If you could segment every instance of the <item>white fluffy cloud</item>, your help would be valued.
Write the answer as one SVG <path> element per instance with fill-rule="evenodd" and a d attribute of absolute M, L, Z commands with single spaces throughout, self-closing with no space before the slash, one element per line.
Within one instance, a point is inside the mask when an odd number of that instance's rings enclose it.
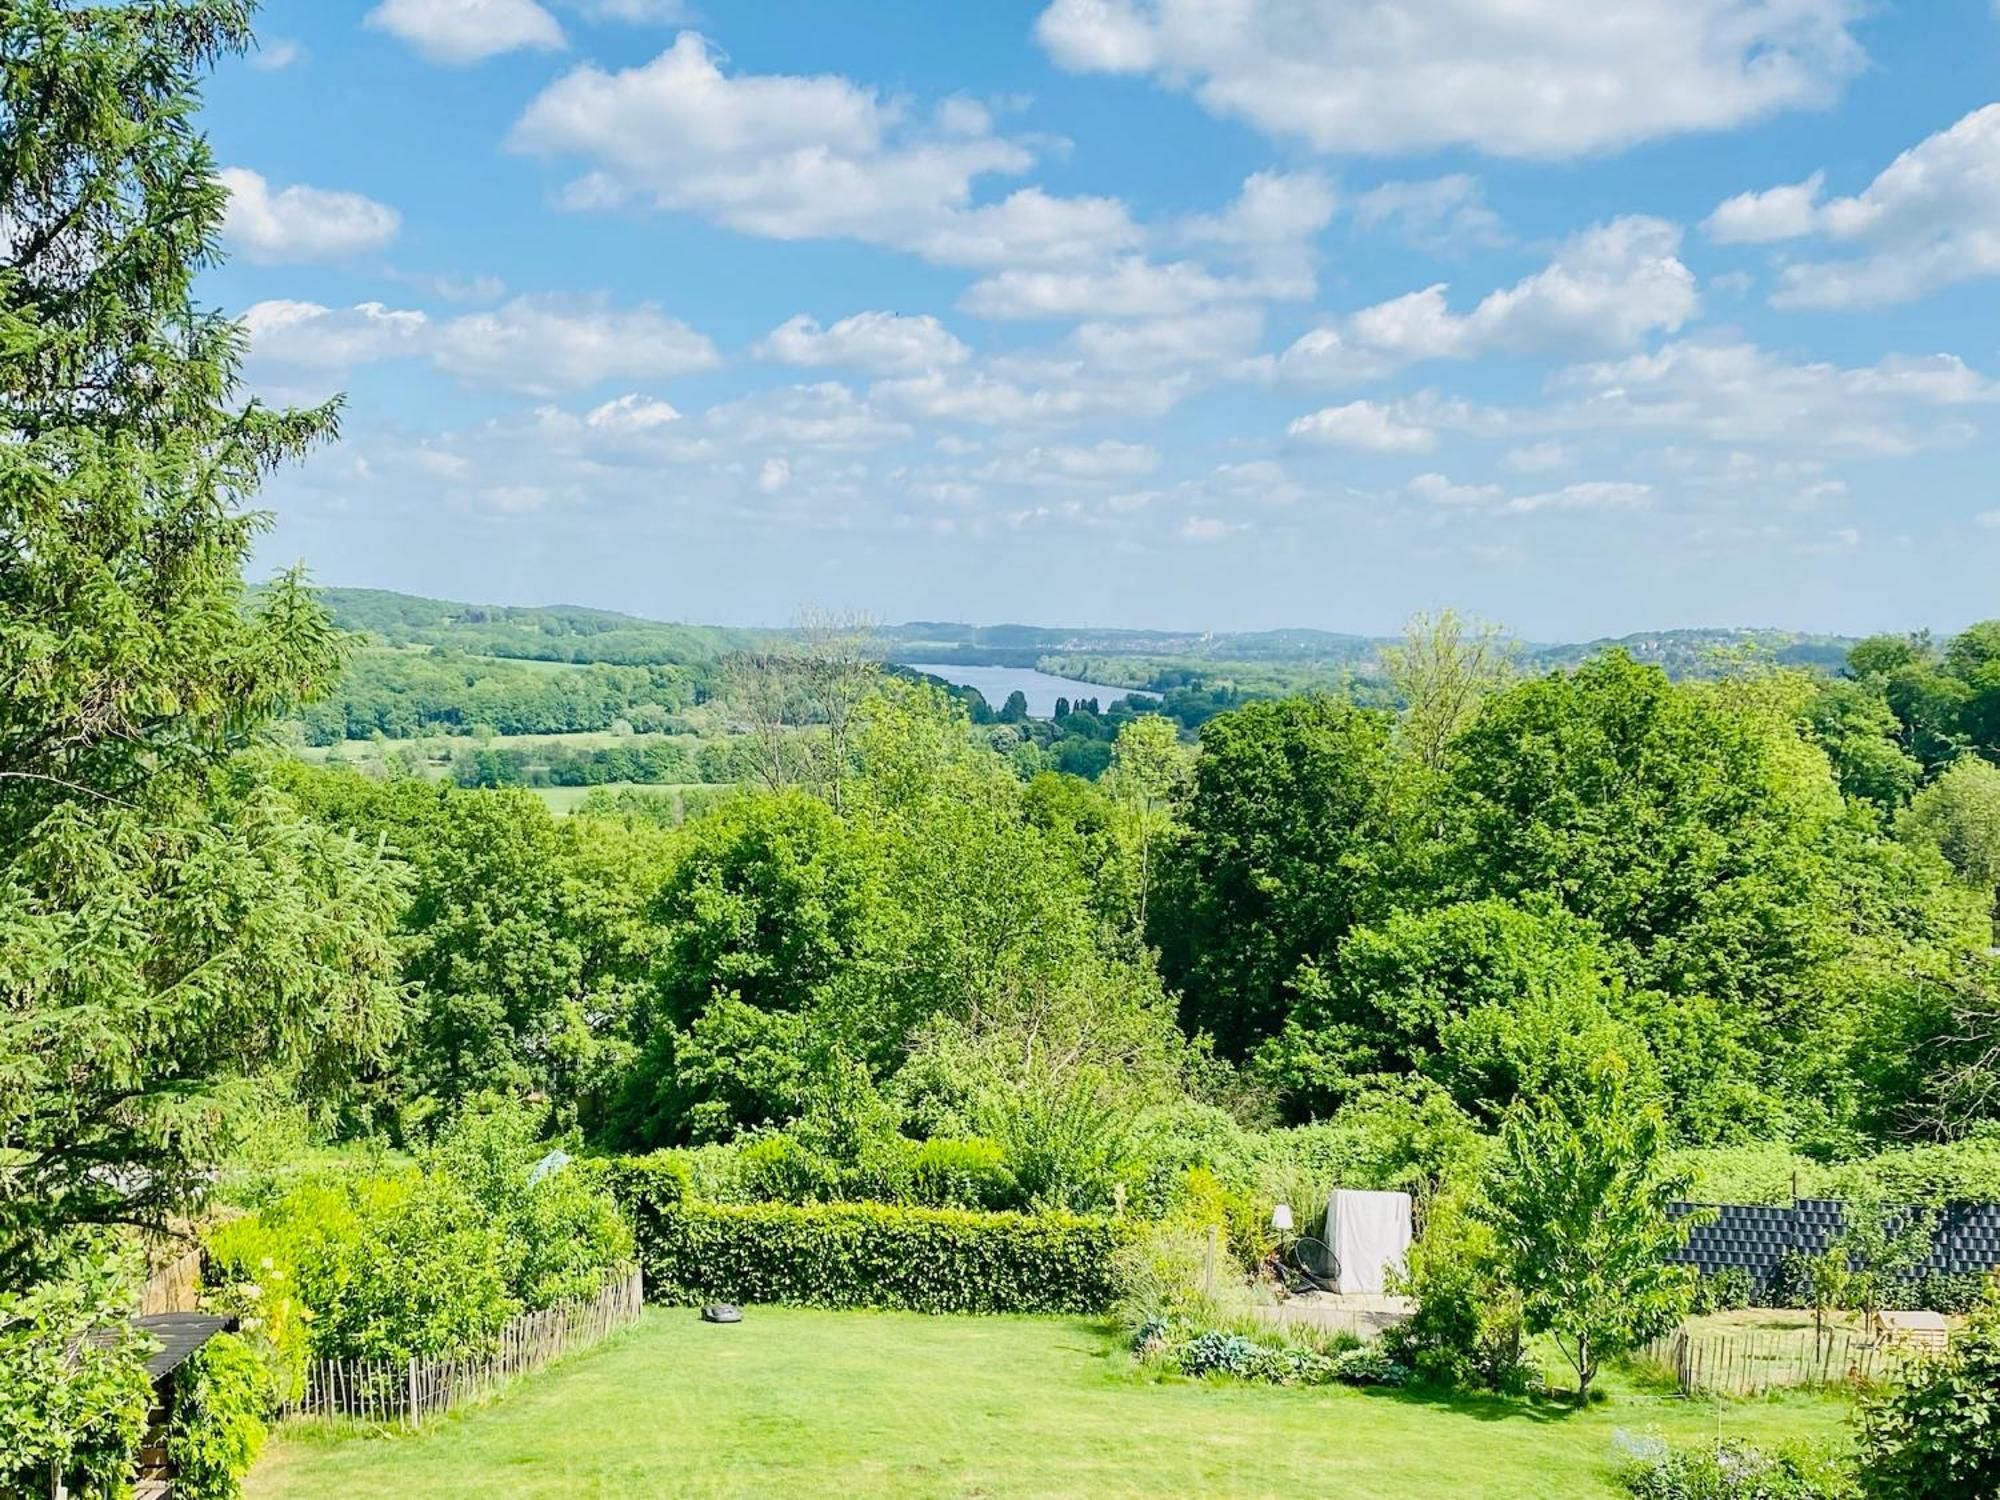
<path fill-rule="evenodd" d="M 1678 330 L 1700 306 L 1694 277 L 1678 257 L 1682 231 L 1673 224 L 1647 217 L 1627 217 L 1587 230 L 1562 246 L 1548 266 L 1508 288 L 1492 292 L 1464 316 L 1451 311 L 1442 283 L 1361 310 L 1333 325 L 1307 332 L 1277 359 L 1277 372 L 1293 378 L 1341 383 L 1373 379 L 1414 362 L 1444 358 L 1470 358 L 1491 353 L 1537 354 L 1629 349 L 1653 332 Z"/>
<path fill-rule="evenodd" d="M 815 319 L 801 313 L 772 331 L 757 349 L 764 358 L 796 366 L 844 366 L 878 374 L 899 374 L 963 364 L 971 351 L 933 316 L 867 311 L 844 318 L 823 329 Z"/>
<path fill-rule="evenodd" d="M 1909 301 L 1954 283 L 2000 274 L 2000 103 L 1981 108 L 1903 153 L 1857 195 L 1820 201 L 1823 173 L 1798 184 L 1734 197 L 1718 207 L 1707 226 L 1716 239 L 1768 242 L 1814 235 L 1857 247 L 1861 253 L 1850 258 L 1793 263 L 1784 268 L 1774 302 L 1779 306 L 1825 308 L 1869 307 Z"/>
<path fill-rule="evenodd" d="M 1212 307 L 1182 315 L 1130 321 L 1091 320 L 1077 325 L 1066 342 L 1092 365 L 1108 371 L 1133 372 L 1198 368 L 1205 365 L 1230 364 L 1250 356 L 1263 337 L 1264 311 L 1252 303 Z"/>
<path fill-rule="evenodd" d="M 466 65 L 518 49 L 559 50 L 566 44 L 562 29 L 553 15 L 534 0 L 384 0 L 365 16 L 365 25 L 394 35 L 431 61 L 451 65 Z"/>
<path fill-rule="evenodd" d="M 587 388 L 614 379 L 665 378 L 712 367 L 720 361 L 710 339 L 649 304 L 620 309 L 601 299 L 518 297 L 498 308 L 435 322 L 419 311 L 397 311 L 372 302 L 341 310 L 299 300 L 257 303 L 244 315 L 255 377 L 273 371 L 336 375 L 363 364 L 396 357 L 421 357 L 466 381 L 540 395 Z"/>
<path fill-rule="evenodd" d="M 689 7 L 683 0 L 568 0 L 569 4 L 589 19 L 626 22 L 636 24 L 652 24 L 683 21 L 688 17 Z"/>
<path fill-rule="evenodd" d="M 1021 452 L 998 455 L 975 471 L 972 477 L 983 482 L 1034 485 L 1094 484 L 1109 481 L 1129 481 L 1143 477 L 1159 467 L 1162 456 L 1150 446 L 1107 439 L 1092 445 L 1050 444 L 1033 447 Z"/>
<path fill-rule="evenodd" d="M 741 231 L 778 239 L 837 237 L 911 250 L 943 263 L 973 266 L 1056 265 L 1092 260 L 1136 242 L 1139 235 L 1122 204 L 1106 197 L 1063 199 L 1029 187 L 986 206 L 971 204 L 974 185 L 985 177 L 1019 175 L 1035 161 L 1025 145 L 993 135 L 989 116 L 971 101 L 949 100 L 928 118 L 840 75 L 725 74 L 704 37 L 685 31 L 648 63 L 616 71 L 584 64 L 554 82 L 531 102 L 509 136 L 512 149 L 543 157 L 581 158 L 592 165 L 564 194 L 573 207 L 596 207 L 636 200 L 664 209 L 694 212 Z"/>
<path fill-rule="evenodd" d="M 1511 450 L 1501 458 L 1502 466 L 1518 474 L 1540 474 L 1554 472 L 1572 466 L 1577 458 L 1575 452 L 1560 442 L 1553 440 L 1541 440 Z"/>
<path fill-rule="evenodd" d="M 1385 182 L 1357 196 L 1352 203 L 1356 225 L 1364 230 L 1387 229 L 1415 247 L 1437 255 L 1502 245 L 1507 239 L 1498 216 L 1485 205 L 1479 182 L 1469 174 L 1457 173 L 1426 180 Z"/>
<path fill-rule="evenodd" d="M 1012 265 L 1067 265 L 1092 262 L 1137 244 L 1142 234 L 1119 199 L 1102 197 L 1062 198 L 1033 187 L 1020 189 L 995 203 L 967 209 L 951 208 L 921 230 L 906 246 L 941 264 L 979 268 Z"/>
<path fill-rule="evenodd" d="M 1503 498 L 1505 488 L 1496 484 L 1457 484 L 1441 473 L 1428 472 L 1417 476 L 1407 484 L 1406 490 L 1411 496 L 1428 504 L 1452 508 L 1489 506 Z"/>
<path fill-rule="evenodd" d="M 1557 436 L 1613 433 L 1668 438 L 1682 457 L 1751 450 L 1760 475 L 1770 477 L 1774 463 L 1791 465 L 1793 479 L 1810 468 L 1818 476 L 1824 458 L 1897 456 L 1963 444 L 1977 434 L 1976 418 L 2000 405 L 2000 383 L 1950 355 L 1893 355 L 1866 366 L 1842 366 L 1827 362 L 1792 363 L 1741 340 L 1689 338 L 1668 343 L 1655 352 L 1569 366 L 1550 378 L 1544 403 L 1507 406 L 1484 405 L 1426 392 L 1387 403 L 1354 402 L 1327 420 L 1360 433 L 1418 431 L 1439 439 L 1450 433 L 1520 444 L 1504 462 L 1517 472 L 1536 473 L 1565 465 L 1576 456 Z M 1295 436 L 1311 436 L 1316 414 L 1291 424 Z M 1746 477 L 1731 469 L 1731 484 Z"/>
<path fill-rule="evenodd" d="M 1460 510 L 1474 510 L 1497 516 L 1522 515 L 1545 511 L 1631 510 L 1650 507 L 1656 493 L 1652 485 L 1627 481 L 1586 481 L 1543 492 L 1509 496 L 1506 487 L 1495 483 L 1459 484 L 1440 473 L 1423 473 L 1409 482 L 1405 492 L 1428 505 Z"/>
<path fill-rule="evenodd" d="M 246 60 L 249 66 L 256 71 L 275 72 L 287 68 L 304 56 L 304 48 L 294 39 L 272 36 L 260 38 L 256 49 L 249 54 Z"/>
<path fill-rule="evenodd" d="M 1236 199 L 1219 214 L 1192 217 L 1181 224 L 1178 237 L 1240 263 L 1260 283 L 1263 294 L 1275 297 L 1310 297 L 1316 289 L 1310 241 L 1329 224 L 1337 203 L 1332 187 L 1318 172 L 1258 172 L 1246 179 Z"/>
<path fill-rule="evenodd" d="M 662 400 L 636 393 L 631 393 L 606 402 L 588 412 L 583 419 L 587 427 L 603 432 L 633 434 L 656 432 L 671 424 L 682 420 L 682 414 L 670 404 Z"/>
<path fill-rule="evenodd" d="M 1824 183 L 1824 173 L 1814 173 L 1803 182 L 1738 195 L 1722 202 L 1702 225 L 1706 235 L 1720 243 L 1763 244 L 1797 237 L 1811 232 L 1818 221 L 1818 199 Z"/>
<path fill-rule="evenodd" d="M 713 407 L 704 416 L 706 427 L 734 444 L 780 445 L 833 450 L 866 450 L 904 441 L 912 436 L 912 427 L 880 412 L 872 403 L 841 383 L 832 381 L 751 395 Z"/>
<path fill-rule="evenodd" d="M 1778 445 L 1804 453 L 1900 454 L 1965 441 L 1975 430 L 1966 417 L 1976 408 L 2000 405 L 2000 385 L 1953 356 L 1892 356 L 1869 366 L 1844 367 L 1824 362 L 1789 364 L 1749 343 L 1684 340 L 1623 360 L 1577 366 L 1554 382 L 1559 404 L 1524 420 L 1572 430 L 1602 428 L 1658 431 L 1719 444 Z"/>
<path fill-rule="evenodd" d="M 1132 375 L 1095 369 L 1079 359 L 999 359 L 958 371 L 933 371 L 917 376 L 881 381 L 871 388 L 870 397 L 913 418 L 996 427 L 1064 427 L 1103 417 L 1144 419 L 1160 417 L 1188 394 L 1192 383 L 1185 373 Z"/>
<path fill-rule="evenodd" d="M 720 362 L 710 339 L 649 304 L 619 310 L 602 299 L 519 297 L 494 310 L 469 313 L 438 326 L 430 352 L 439 367 L 464 379 L 540 395 L 585 388 L 613 379 L 666 378 L 712 367 Z"/>
<path fill-rule="evenodd" d="M 253 305 L 242 317 L 254 366 L 274 365 L 291 372 L 340 373 L 359 365 L 414 352 L 429 330 L 429 320 L 421 311 L 392 309 L 377 301 L 340 309 L 300 300 L 269 300 Z"/>
<path fill-rule="evenodd" d="M 224 238 L 247 259 L 266 263 L 330 261 L 381 248 L 393 239 L 401 226 L 397 210 L 357 193 L 293 185 L 274 192 L 264 177 L 248 168 L 230 167 L 217 174 L 229 194 L 223 227 Z"/>
<path fill-rule="evenodd" d="M 1365 400 L 1327 408 L 1296 418 L 1287 429 L 1291 437 L 1342 448 L 1381 453 L 1426 453 L 1438 445 L 1435 431 L 1400 419 L 1390 408 Z"/>
<path fill-rule="evenodd" d="M 1828 104 L 1865 60 L 1847 25 L 1863 8 L 1853 0 L 1414 0 L 1391 6 L 1364 0 L 1055 0 L 1037 20 L 1036 35 L 1057 63 L 1072 70 L 1150 75 L 1168 86 L 1189 89 L 1206 110 L 1328 152 L 1401 153 L 1461 145 L 1510 157 L 1563 158 L 1689 131 L 1728 128 L 1782 109 Z"/>
<path fill-rule="evenodd" d="M 1524 514 L 1547 510 L 1622 510 L 1643 509 L 1651 504 L 1655 493 L 1653 486 L 1644 483 L 1612 481 L 1586 481 L 1551 491 L 1513 497 L 1505 503 L 1504 511 L 1511 514 Z"/>
<path fill-rule="evenodd" d="M 1166 317 L 1220 300 L 1253 294 L 1251 289 L 1189 260 L 1160 264 L 1135 255 L 1100 268 L 1069 270 L 1007 270 L 974 283 L 960 299 L 959 306 L 972 315 L 988 318 L 1025 320 L 1088 317 Z"/>

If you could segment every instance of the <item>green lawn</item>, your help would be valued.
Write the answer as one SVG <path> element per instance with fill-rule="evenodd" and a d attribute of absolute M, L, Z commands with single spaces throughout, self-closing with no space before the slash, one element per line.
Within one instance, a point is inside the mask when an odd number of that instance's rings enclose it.
<path fill-rule="evenodd" d="M 1084 1319 L 980 1318 L 756 1308 L 736 1327 L 702 1325 L 690 1310 L 651 1310 L 639 1330 L 518 1385 L 489 1407 L 460 1412 L 426 1435 L 340 1439 L 299 1431 L 273 1440 L 248 1483 L 250 1500 L 407 1500 L 437 1496 L 1252 1496 L 1340 1495 L 1347 1500 L 1576 1500 L 1614 1496 L 1620 1434 L 1658 1433 L 1675 1439 L 1834 1437 L 1845 1414 L 1837 1401 L 1805 1397 L 1726 1405 L 1691 1404 L 1611 1383 L 1614 1398 L 1579 1415 L 1559 1406 L 1495 1401 L 1436 1402 L 1392 1393 L 1153 1381 L 1139 1376 L 1100 1324 Z"/>

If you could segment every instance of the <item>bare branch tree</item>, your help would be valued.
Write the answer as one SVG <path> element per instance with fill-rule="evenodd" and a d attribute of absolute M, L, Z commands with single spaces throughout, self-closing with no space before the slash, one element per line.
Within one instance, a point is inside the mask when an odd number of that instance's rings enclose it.
<path fill-rule="evenodd" d="M 842 811 L 844 787 L 852 771 L 857 712 L 879 678 L 882 650 L 871 619 L 863 614 L 810 608 L 802 611 L 793 633 L 764 649 L 737 653 L 725 661 L 725 690 L 731 706 L 746 725 L 754 751 L 756 774 L 772 790 L 803 784 Z"/>
<path fill-rule="evenodd" d="M 1451 741 L 1470 723 L 1483 699 L 1504 686 L 1514 671 L 1512 649 L 1500 627 L 1469 621 L 1448 608 L 1434 616 L 1420 612 L 1407 623 L 1404 644 L 1384 649 L 1383 664 L 1403 703 L 1397 730 L 1398 745 L 1418 764 L 1434 772 L 1445 766 Z"/>

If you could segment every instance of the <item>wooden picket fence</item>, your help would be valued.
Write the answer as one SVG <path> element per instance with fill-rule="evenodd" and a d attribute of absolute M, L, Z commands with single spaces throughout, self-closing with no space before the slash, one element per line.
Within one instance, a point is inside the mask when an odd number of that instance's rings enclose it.
<path fill-rule="evenodd" d="M 483 1398 L 514 1379 L 595 1344 L 639 1321 L 643 1310 L 642 1276 L 636 1266 L 608 1278 L 597 1294 L 517 1316 L 503 1327 L 494 1350 L 481 1357 L 360 1361 L 315 1361 L 309 1364 L 300 1396 L 285 1406 L 280 1417 L 343 1418 L 369 1423 L 415 1427 L 467 1401 Z"/>
<path fill-rule="evenodd" d="M 1831 1330 L 1820 1336 L 1810 1329 L 1691 1334 L 1684 1329 L 1652 1341 L 1643 1352 L 1648 1360 L 1672 1371 L 1683 1395 L 1756 1397 L 1776 1390 L 1871 1386 L 1888 1378 L 1906 1353 L 1899 1346 L 1846 1330 Z"/>

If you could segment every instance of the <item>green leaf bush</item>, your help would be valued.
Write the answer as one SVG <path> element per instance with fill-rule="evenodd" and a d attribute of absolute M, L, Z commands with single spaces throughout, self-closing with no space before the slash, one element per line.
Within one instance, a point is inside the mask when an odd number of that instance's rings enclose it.
<path fill-rule="evenodd" d="M 128 1493 L 129 1478 L 143 1438 L 153 1392 L 144 1366 L 150 1342 L 128 1322 L 138 1297 L 130 1266 L 109 1255 L 79 1259 L 59 1275 L 23 1292 L 0 1292 L 0 1496 L 47 1495 L 51 1477 L 59 1477 L 76 1500 L 110 1500 Z"/>
<path fill-rule="evenodd" d="M 687 1201 L 638 1225 L 639 1253 L 649 1299 L 672 1304 L 709 1301 L 804 1304 L 838 1308 L 871 1306 L 943 1313 L 1101 1312 L 1115 1296 L 1113 1258 L 1131 1232 L 1122 1221 L 1057 1214 L 1027 1215 L 861 1203 L 805 1204 L 714 1204 Z"/>
<path fill-rule="evenodd" d="M 1859 1500 L 1860 1494 L 1849 1466 L 1838 1455 L 1800 1448 L 1768 1452 L 1738 1442 L 1725 1441 L 1710 1447 L 1671 1449 L 1660 1446 L 1634 1460 L 1620 1477 L 1636 1500 Z"/>
<path fill-rule="evenodd" d="M 1967 1327 L 1954 1334 L 1949 1349 L 1918 1361 L 1899 1382 L 1863 1407 L 1859 1492 L 1872 1500 L 1989 1500 L 2000 1493 L 2000 1289 L 1992 1292 Z"/>
<path fill-rule="evenodd" d="M 1304 1343 L 1267 1328 L 1218 1326 L 1188 1317 L 1165 1317 L 1144 1323 L 1134 1334 L 1133 1349 L 1147 1364 L 1189 1377 L 1224 1376 L 1262 1383 L 1288 1386 L 1337 1384 L 1400 1387 L 1409 1381 L 1411 1371 L 1380 1344 L 1362 1344 L 1347 1335 Z"/>
<path fill-rule="evenodd" d="M 268 1226 L 257 1217 L 247 1216 L 226 1222 L 212 1231 L 203 1247 L 206 1286 L 201 1299 L 205 1311 L 235 1318 L 239 1335 L 262 1362 L 273 1408 L 281 1407 L 302 1395 L 310 1347 L 310 1310 L 300 1294 L 288 1259 L 281 1263 L 281 1250 Z"/>
<path fill-rule="evenodd" d="M 677 1163 L 571 1163 L 531 1181 L 534 1164 L 549 1148 L 536 1140 L 523 1114 L 471 1115 L 426 1154 L 421 1167 L 385 1175 L 318 1178 L 302 1181 L 256 1214 L 220 1226 L 203 1247 L 210 1306 L 238 1314 L 270 1372 L 278 1401 L 295 1394 L 306 1358 L 384 1360 L 481 1355 L 515 1314 L 594 1294 L 609 1271 L 633 1259 L 633 1232 L 612 1185 L 622 1183 L 634 1202 L 663 1206 L 678 1202 L 686 1186 L 686 1168 Z"/>
<path fill-rule="evenodd" d="M 253 1463 L 267 1434 L 265 1416 L 272 1406 L 268 1368 L 249 1342 L 235 1335 L 222 1334 L 211 1339 L 176 1372 L 174 1405 L 165 1447 L 175 1474 L 174 1493 L 179 1500 L 238 1500 L 242 1478 Z"/>

